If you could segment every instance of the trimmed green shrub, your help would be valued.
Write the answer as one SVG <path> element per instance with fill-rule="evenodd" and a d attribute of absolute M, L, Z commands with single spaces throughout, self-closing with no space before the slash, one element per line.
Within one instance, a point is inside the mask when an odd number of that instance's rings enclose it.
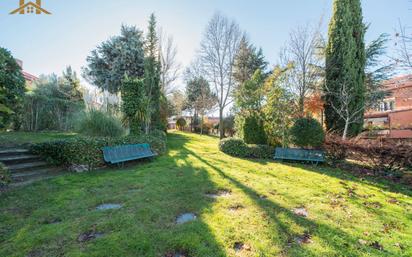
<path fill-rule="evenodd" d="M 8 186 L 9 183 L 11 183 L 11 177 L 10 173 L 7 168 L 3 163 L 0 163 L 0 190 Z"/>
<path fill-rule="evenodd" d="M 238 133 L 239 137 L 243 139 L 247 144 L 266 144 L 267 142 L 267 138 L 266 133 L 264 129 L 264 125 L 263 120 L 262 120 L 256 115 L 252 115 L 244 116 L 238 115 L 236 118 L 236 130 Z"/>
<path fill-rule="evenodd" d="M 130 144 L 136 144 L 149 143 L 153 151 L 154 151 L 160 155 L 166 152 L 166 137 L 164 133 L 161 136 L 159 131 L 155 134 L 123 137 L 117 138 L 105 138 L 83 137 L 59 141 L 49 142 L 32 145 L 31 150 L 34 154 L 40 155 L 53 165 L 66 166 L 68 167 L 72 165 L 88 165 L 89 169 L 93 169 L 104 165 L 104 163 L 102 148 L 106 146 L 112 146 Z"/>
<path fill-rule="evenodd" d="M 292 141 L 296 146 L 304 148 L 317 148 L 322 146 L 325 140 L 325 134 L 323 129 L 320 123 L 316 120 L 312 118 L 298 118 L 295 122 L 291 129 Z"/>
<path fill-rule="evenodd" d="M 232 156 L 237 157 L 245 158 L 249 156 L 249 150 L 247 144 L 241 139 L 231 138 L 227 138 L 220 141 L 219 146 L 220 151 Z"/>
<path fill-rule="evenodd" d="M 268 159 L 273 158 L 274 148 L 270 146 L 266 145 L 248 145 L 241 139 L 232 138 L 228 138 L 220 141 L 219 147 L 220 151 L 221 151 L 231 156 L 243 158 Z"/>
<path fill-rule="evenodd" d="M 176 124 L 177 128 L 181 130 L 183 130 L 187 125 L 186 119 L 185 119 L 182 117 L 181 117 L 177 119 Z"/>
<path fill-rule="evenodd" d="M 248 146 L 249 152 L 249 158 L 262 159 L 272 159 L 274 155 L 274 151 L 275 151 L 274 147 L 267 145 L 250 145 Z"/>
<path fill-rule="evenodd" d="M 123 128 L 120 120 L 115 117 L 103 112 L 96 110 L 91 110 L 85 114 L 78 122 L 77 126 L 77 131 L 82 134 L 87 136 L 106 137 L 119 137 L 125 134 L 125 130 Z"/>

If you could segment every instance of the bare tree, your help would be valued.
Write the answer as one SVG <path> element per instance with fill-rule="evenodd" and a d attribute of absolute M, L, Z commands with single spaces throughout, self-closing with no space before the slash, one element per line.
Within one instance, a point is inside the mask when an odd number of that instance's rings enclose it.
<path fill-rule="evenodd" d="M 396 59 L 395 59 L 400 68 L 407 69 L 412 69 L 412 32 L 410 35 L 408 32 L 408 27 L 404 26 L 399 20 L 399 28 L 397 33 L 396 34 L 397 40 L 396 44 L 397 48 L 397 54 Z"/>
<path fill-rule="evenodd" d="M 159 34 L 159 48 L 160 56 L 161 72 L 160 77 L 161 88 L 164 95 L 170 95 L 174 90 L 173 83 L 178 79 L 181 66 L 177 59 L 177 48 L 175 44 L 172 36 L 167 36 L 161 29 L 158 34 Z"/>
<path fill-rule="evenodd" d="M 361 117 L 359 114 L 365 111 L 368 107 L 363 105 L 357 109 L 354 110 L 352 106 L 355 106 L 355 103 L 358 101 L 355 96 L 354 88 L 351 88 L 346 82 L 341 85 L 343 86 L 335 90 L 331 89 L 327 87 L 327 84 L 325 84 L 325 93 L 331 96 L 336 100 L 326 103 L 331 106 L 336 113 L 345 123 L 342 139 L 345 140 L 347 139 L 348 135 L 349 126 L 354 123 L 363 122 L 363 121 L 358 119 Z"/>
<path fill-rule="evenodd" d="M 281 62 L 283 66 L 289 66 L 287 86 L 296 97 L 300 114 L 304 115 L 305 99 L 311 93 L 318 83 L 320 78 L 319 73 L 320 60 L 318 57 L 318 47 L 321 40 L 319 29 L 320 27 L 313 29 L 309 25 L 304 27 L 298 27 L 290 33 L 290 37 L 286 47 L 285 47 L 281 53 Z"/>
<path fill-rule="evenodd" d="M 205 75 L 214 88 L 215 93 L 218 99 L 219 113 L 220 121 L 223 121 L 224 110 L 230 103 L 231 92 L 232 92 L 234 85 L 233 73 L 235 58 L 238 52 L 240 43 L 242 37 L 242 33 L 238 24 L 233 20 L 231 20 L 219 13 L 216 13 L 210 21 L 205 31 L 201 46 L 200 55 L 201 53 L 202 66 L 205 72 Z M 219 131 L 220 129 L 220 138 L 224 138 L 224 127 L 223 122 L 220 122 Z"/>

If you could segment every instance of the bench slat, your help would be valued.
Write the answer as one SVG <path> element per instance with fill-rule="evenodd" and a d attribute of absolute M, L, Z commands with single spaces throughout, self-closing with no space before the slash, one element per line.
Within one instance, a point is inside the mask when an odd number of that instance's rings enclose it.
<path fill-rule="evenodd" d="M 153 153 L 151 149 L 149 144 L 138 144 L 134 145 L 126 145 L 110 147 L 103 147 L 104 160 L 109 163 L 115 164 L 124 162 L 146 158 L 149 158 L 157 156 L 157 154 Z"/>
<path fill-rule="evenodd" d="M 296 149 L 286 148 L 276 148 L 276 150 L 274 158 L 276 160 L 292 160 L 303 161 L 320 162 L 324 162 L 325 160 L 323 151 L 315 150 Z"/>

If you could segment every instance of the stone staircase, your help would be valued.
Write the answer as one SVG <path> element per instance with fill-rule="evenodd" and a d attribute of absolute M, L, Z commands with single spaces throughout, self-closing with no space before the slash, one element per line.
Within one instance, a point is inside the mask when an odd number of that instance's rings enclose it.
<path fill-rule="evenodd" d="M 22 148 L 10 148 L 6 149 L 0 149 L 0 161 L 8 168 L 12 176 L 12 180 L 11 187 L 28 185 L 34 182 L 50 178 L 61 174 L 61 169 L 54 167 L 52 167 L 43 160 L 38 156 L 31 154 L 28 149 Z"/>

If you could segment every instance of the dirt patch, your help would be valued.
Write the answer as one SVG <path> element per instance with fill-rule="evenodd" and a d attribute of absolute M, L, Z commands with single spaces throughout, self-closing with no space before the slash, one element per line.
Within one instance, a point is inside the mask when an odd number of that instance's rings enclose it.
<path fill-rule="evenodd" d="M 83 233 L 78 236 L 77 241 L 80 243 L 84 243 L 95 239 L 100 238 L 104 236 L 104 233 L 98 232 L 97 233 L 96 226 L 97 225 L 93 225 L 91 229 L 90 230 Z"/>
<path fill-rule="evenodd" d="M 245 208 L 243 205 L 239 204 L 234 204 L 236 205 L 233 205 L 229 207 L 229 211 L 234 212 L 238 211 Z"/>
<path fill-rule="evenodd" d="M 309 244 L 313 243 L 312 239 L 312 235 L 309 232 L 305 231 L 304 234 L 299 236 L 295 238 L 295 242 L 300 245 L 305 244 Z"/>
<path fill-rule="evenodd" d="M 217 199 L 215 198 L 225 197 L 229 197 L 231 195 L 231 191 L 226 189 L 221 189 L 221 190 L 209 192 L 208 191 L 205 195 L 210 198 Z"/>
<path fill-rule="evenodd" d="M 234 247 L 235 252 L 249 251 L 251 250 L 251 246 L 247 244 L 241 242 L 237 242 L 235 243 L 233 249 Z"/>
<path fill-rule="evenodd" d="M 169 252 L 164 255 L 164 257 L 189 257 L 189 255 L 183 251 L 178 251 L 176 252 Z"/>

